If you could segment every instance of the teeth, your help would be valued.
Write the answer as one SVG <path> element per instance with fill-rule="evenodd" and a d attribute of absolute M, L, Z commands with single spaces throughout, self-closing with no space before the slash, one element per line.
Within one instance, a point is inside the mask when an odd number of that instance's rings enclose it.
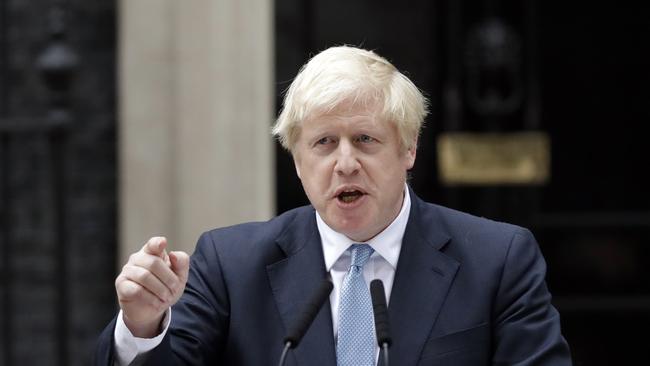
<path fill-rule="evenodd" d="M 354 190 L 346 190 L 340 193 L 338 197 L 342 202 L 347 203 L 353 202 L 363 195 L 360 191 L 356 190 L 352 189 Z"/>
<path fill-rule="evenodd" d="M 355 196 L 342 196 L 341 199 L 343 202 L 348 203 L 353 201 L 357 199 L 359 197 Z"/>

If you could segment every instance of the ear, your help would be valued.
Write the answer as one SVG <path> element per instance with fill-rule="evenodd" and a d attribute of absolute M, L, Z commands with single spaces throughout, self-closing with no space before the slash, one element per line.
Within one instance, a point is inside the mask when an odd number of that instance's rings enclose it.
<path fill-rule="evenodd" d="M 404 162 L 406 170 L 409 170 L 413 168 L 415 162 L 417 151 L 417 137 L 411 147 L 404 152 Z"/>
<path fill-rule="evenodd" d="M 294 163 L 294 168 L 295 166 L 296 173 L 299 179 L 301 179 L 300 164 L 299 157 L 294 153 L 292 155 Z"/>

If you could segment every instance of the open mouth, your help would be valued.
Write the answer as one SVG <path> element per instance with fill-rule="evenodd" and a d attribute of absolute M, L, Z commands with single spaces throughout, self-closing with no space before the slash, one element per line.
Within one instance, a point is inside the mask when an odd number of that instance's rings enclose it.
<path fill-rule="evenodd" d="M 363 194 L 362 192 L 357 190 L 349 190 L 351 191 L 346 191 L 342 192 L 337 196 L 338 200 L 344 203 L 350 203 L 355 201 L 364 195 Z"/>

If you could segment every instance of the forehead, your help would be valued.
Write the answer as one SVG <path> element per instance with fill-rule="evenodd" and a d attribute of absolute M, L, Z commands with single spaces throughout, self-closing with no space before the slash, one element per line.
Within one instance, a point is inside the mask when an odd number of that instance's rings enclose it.
<path fill-rule="evenodd" d="M 356 106 L 342 105 L 330 111 L 316 114 L 307 119 L 302 122 L 302 130 L 306 133 L 317 133 L 328 130 L 337 129 L 369 129 L 381 131 L 386 130 L 390 130 L 390 124 L 384 120 L 377 109 L 372 106 Z"/>

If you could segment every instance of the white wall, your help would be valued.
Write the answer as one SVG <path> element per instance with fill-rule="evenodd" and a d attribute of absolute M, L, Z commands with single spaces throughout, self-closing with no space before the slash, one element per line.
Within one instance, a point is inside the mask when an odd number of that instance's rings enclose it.
<path fill-rule="evenodd" d="M 265 220 L 273 216 L 275 192 L 273 174 L 274 161 L 272 139 L 269 131 L 274 118 L 273 97 L 273 5 L 271 0 L 121 0 L 119 4 L 119 214 L 120 264 L 132 252 L 138 250 L 151 235 L 163 235 L 169 237 L 171 249 L 192 252 L 197 238 L 204 231 L 215 227 L 253 220 Z"/>

